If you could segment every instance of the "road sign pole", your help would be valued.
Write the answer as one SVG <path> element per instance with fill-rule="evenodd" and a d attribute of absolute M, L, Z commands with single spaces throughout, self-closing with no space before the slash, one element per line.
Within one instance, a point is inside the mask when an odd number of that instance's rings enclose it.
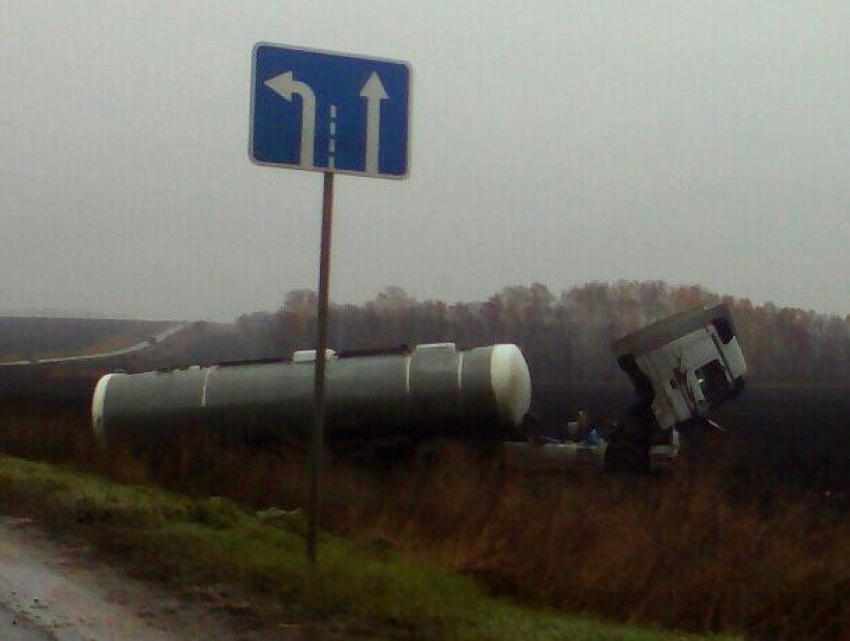
<path fill-rule="evenodd" d="M 318 304 L 317 325 L 317 345 L 315 363 L 314 394 L 310 470 L 309 521 L 306 545 L 306 555 L 311 564 L 317 563 L 317 542 L 319 522 L 320 490 L 320 482 L 325 420 L 325 367 L 326 363 L 330 264 L 333 206 L 333 172 L 324 172 Z"/>
<path fill-rule="evenodd" d="M 306 538 L 306 556 L 310 563 L 316 564 L 319 521 L 320 487 L 325 425 L 325 381 L 334 172 L 375 178 L 403 179 L 409 176 L 410 65 L 406 62 L 267 43 L 256 43 L 252 55 L 251 107 L 248 150 L 250 159 L 259 165 L 323 172 L 324 178 L 313 411 L 309 470 L 308 527 Z"/>

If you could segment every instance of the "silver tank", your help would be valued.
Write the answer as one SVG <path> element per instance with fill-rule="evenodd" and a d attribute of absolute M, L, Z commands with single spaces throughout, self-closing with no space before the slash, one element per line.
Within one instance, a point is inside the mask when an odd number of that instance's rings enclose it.
<path fill-rule="evenodd" d="M 531 394 L 530 376 L 525 359 L 516 345 L 503 344 L 458 351 L 453 343 L 419 345 L 411 352 L 339 357 L 329 350 L 326 372 L 327 428 L 328 436 L 424 436 L 430 434 L 506 430 L 518 426 L 529 409 Z M 187 425 L 213 429 L 242 440 L 249 440 L 303 435 L 308 430 L 312 406 L 315 351 L 296 352 L 291 361 L 217 366 L 135 374 L 109 374 L 100 379 L 95 389 L 92 405 L 93 430 L 98 440 L 105 444 L 118 436 L 164 437 Z"/>

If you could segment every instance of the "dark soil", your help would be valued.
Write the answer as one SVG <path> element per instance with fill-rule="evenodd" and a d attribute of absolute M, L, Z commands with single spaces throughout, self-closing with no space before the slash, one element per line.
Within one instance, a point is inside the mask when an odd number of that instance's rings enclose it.
<path fill-rule="evenodd" d="M 781 483 L 798 483 L 805 487 L 838 492 L 850 491 L 850 388 L 840 387 L 776 385 L 750 385 L 739 398 L 720 408 L 713 418 L 728 431 L 727 438 L 733 439 L 744 463 L 749 467 L 761 470 L 769 480 Z M 574 416 L 579 409 L 587 409 L 597 423 L 617 419 L 634 397 L 632 390 L 624 385 L 584 384 L 562 388 L 552 385 L 542 384 L 535 387 L 535 409 L 550 427 Z"/>

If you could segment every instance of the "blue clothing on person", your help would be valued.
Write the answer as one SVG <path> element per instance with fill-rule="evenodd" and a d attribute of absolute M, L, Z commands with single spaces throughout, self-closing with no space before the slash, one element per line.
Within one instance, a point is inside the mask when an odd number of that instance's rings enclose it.
<path fill-rule="evenodd" d="M 602 440 L 596 428 L 592 428 L 587 434 L 584 439 L 583 442 L 584 445 L 593 446 L 598 446 L 602 444 Z"/>

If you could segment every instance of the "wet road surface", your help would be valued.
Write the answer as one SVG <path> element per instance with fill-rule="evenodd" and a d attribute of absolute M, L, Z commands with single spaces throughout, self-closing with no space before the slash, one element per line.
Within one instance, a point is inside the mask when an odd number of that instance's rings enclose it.
<path fill-rule="evenodd" d="M 215 602 L 214 591 L 204 592 L 201 599 L 174 594 L 159 586 L 134 579 L 121 570 L 107 565 L 85 544 L 59 541 L 49 536 L 30 520 L 0 516 L 0 641 L 180 641 L 192 639 L 248 641 L 301 638 L 296 628 L 290 635 L 280 628 L 270 630 L 246 620 L 235 619 L 229 613 L 230 604 Z"/>
<path fill-rule="evenodd" d="M 55 638 L 46 631 L 19 613 L 5 605 L 0 605 L 0 638 L 4 641 L 50 641 Z"/>

